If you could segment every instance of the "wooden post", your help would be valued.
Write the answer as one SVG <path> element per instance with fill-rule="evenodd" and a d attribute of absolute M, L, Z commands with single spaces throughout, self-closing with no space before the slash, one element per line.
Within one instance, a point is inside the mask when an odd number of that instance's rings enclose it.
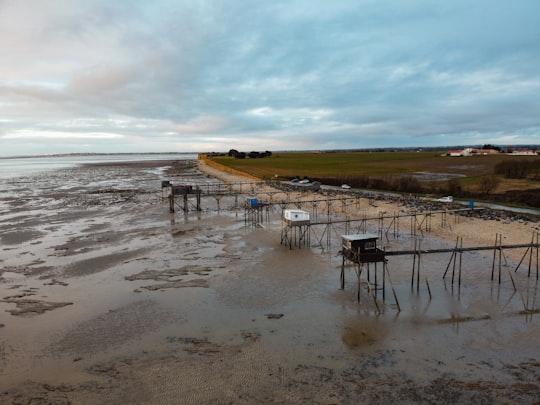
<path fill-rule="evenodd" d="M 495 243 L 493 253 L 492 267 L 491 278 L 492 282 L 494 279 L 495 264 L 496 256 L 496 251 L 498 238 L 498 234 L 496 234 L 495 241 Z"/>
<path fill-rule="evenodd" d="M 501 284 L 501 280 L 502 264 L 502 234 L 499 234 L 499 263 L 498 267 L 499 279 L 499 284 Z"/>
<path fill-rule="evenodd" d="M 382 279 L 383 277 L 382 285 L 382 289 L 383 303 L 385 300 L 385 284 L 386 280 L 384 268 L 384 263 L 383 261 L 383 266 Z"/>
<path fill-rule="evenodd" d="M 382 211 L 379 215 L 378 232 L 379 235 L 382 240 L 383 234 L 383 230 L 384 214 Z"/>
<path fill-rule="evenodd" d="M 531 273 L 532 259 L 533 255 L 533 251 L 532 247 L 534 243 L 534 232 L 532 237 L 531 244 L 529 257 L 528 272 L 528 276 L 529 278 Z"/>
<path fill-rule="evenodd" d="M 374 273 L 374 277 L 375 289 L 375 293 L 376 293 L 378 289 L 378 285 L 377 268 L 377 263 L 375 263 L 374 268 L 375 266 Z M 369 269 L 369 262 L 367 265 Z"/>
<path fill-rule="evenodd" d="M 419 243 L 417 252 L 418 256 L 417 267 L 417 293 L 419 292 L 420 278 L 420 272 L 421 258 L 420 247 L 420 243 Z"/>
<path fill-rule="evenodd" d="M 416 253 L 413 253 L 413 262 L 411 280 L 411 289 L 412 291 L 414 285 L 414 281 L 416 262 Z M 417 245 L 417 241 L 415 238 L 414 245 L 414 251 L 416 252 Z"/>
<path fill-rule="evenodd" d="M 536 278 L 538 281 L 538 231 L 536 234 Z"/>
<path fill-rule="evenodd" d="M 456 258 L 458 250 L 456 249 L 458 249 L 459 237 L 456 243 L 455 252 L 454 256 L 453 257 L 452 277 L 452 285 L 453 287 L 455 277 L 456 263 Z"/>
<path fill-rule="evenodd" d="M 373 299 L 375 305 L 379 314 L 381 313 L 381 311 L 378 304 L 376 297 L 370 284 L 369 281 L 367 281 L 368 289 Z"/>
<path fill-rule="evenodd" d="M 458 245 L 459 237 L 456 239 L 456 243 L 455 248 L 452 253 L 451 257 L 449 261 L 443 276 L 443 280 L 444 279 L 449 269 L 450 265 L 454 259 L 455 262 L 455 257 L 457 250 Z"/>
<path fill-rule="evenodd" d="M 425 276 L 425 280 L 429 295 L 431 301 L 432 297 L 432 296 L 429 284 L 427 277 L 428 276 Z"/>
<path fill-rule="evenodd" d="M 340 277 L 340 289 L 343 290 L 344 290 L 345 284 L 345 257 L 343 254 L 342 259 L 342 263 Z"/>
<path fill-rule="evenodd" d="M 170 213 L 174 213 L 175 212 L 174 201 L 174 193 L 172 188 L 171 186 L 171 191 L 169 195 L 169 199 Z"/>
<path fill-rule="evenodd" d="M 460 238 L 459 262 L 459 267 L 458 286 L 458 290 L 460 290 L 461 283 L 462 265 L 462 246 L 463 248 L 462 238 Z"/>
<path fill-rule="evenodd" d="M 398 308 L 398 311 L 401 311 L 400 307 L 394 287 L 392 282 L 390 276 L 388 269 L 386 259 L 383 266 L 383 271 L 385 271 L 385 269 L 388 274 L 388 277 L 391 287 L 396 304 Z"/>
<path fill-rule="evenodd" d="M 361 286 L 360 279 L 362 270 L 361 265 L 362 264 L 358 263 L 358 268 L 356 273 L 357 277 L 357 301 L 359 304 L 360 300 L 360 292 Z"/>

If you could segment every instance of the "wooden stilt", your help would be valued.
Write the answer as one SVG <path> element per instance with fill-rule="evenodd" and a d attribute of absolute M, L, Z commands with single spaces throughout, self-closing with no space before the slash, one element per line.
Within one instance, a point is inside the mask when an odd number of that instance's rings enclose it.
<path fill-rule="evenodd" d="M 367 284 L 368 286 L 368 290 L 372 297 L 375 305 L 379 314 L 381 313 L 381 311 L 377 301 L 376 297 L 372 288 L 368 280 Z"/>
<path fill-rule="evenodd" d="M 461 285 L 462 264 L 462 254 L 463 242 L 461 237 L 460 242 L 459 261 L 459 268 L 458 285 L 458 289 L 460 289 Z"/>
<path fill-rule="evenodd" d="M 428 280 L 427 276 L 425 276 L 425 280 L 428 291 L 429 297 L 431 301 L 432 297 L 432 296 Z"/>
<path fill-rule="evenodd" d="M 343 290 L 344 290 L 345 284 L 345 256 L 342 256 L 342 263 L 340 277 L 340 289 Z"/>
<path fill-rule="evenodd" d="M 359 304 L 360 300 L 360 295 L 361 283 L 360 279 L 362 270 L 361 265 L 362 264 L 358 264 L 357 275 L 357 301 Z"/>
<path fill-rule="evenodd" d="M 530 254 L 529 255 L 528 272 L 528 277 L 530 277 L 532 264 L 533 252 L 532 246 L 534 242 L 534 234 L 533 234 L 531 242 Z"/>
<path fill-rule="evenodd" d="M 538 233 L 536 233 L 536 278 L 538 281 Z"/>
<path fill-rule="evenodd" d="M 171 192 L 169 196 L 168 195 L 169 201 L 169 207 L 170 213 L 174 213 L 175 212 L 174 203 L 174 194 L 171 188 Z"/>
<path fill-rule="evenodd" d="M 498 267 L 499 281 L 498 279 L 499 284 L 501 284 L 502 274 L 502 247 L 501 249 L 502 243 L 502 234 L 499 234 L 499 249 L 498 247 L 499 259 Z"/>
<path fill-rule="evenodd" d="M 375 263 L 374 266 L 374 276 L 375 290 L 375 294 L 377 294 L 377 290 L 379 289 L 377 273 L 377 263 Z M 369 262 L 368 264 L 368 269 L 369 267 Z"/>
<path fill-rule="evenodd" d="M 416 262 L 416 256 L 417 244 L 417 240 L 415 239 L 414 247 L 413 260 L 412 270 L 411 281 L 411 289 L 413 289 L 414 285 L 414 281 Z"/>
<path fill-rule="evenodd" d="M 493 253 L 492 267 L 491 278 L 492 282 L 494 280 L 495 262 L 496 258 L 497 244 L 498 238 L 498 234 L 496 234 L 495 239 L 495 243 Z"/>
<path fill-rule="evenodd" d="M 398 308 L 398 311 L 401 311 L 400 307 L 394 287 L 388 270 L 387 263 L 385 260 L 383 267 L 383 271 L 386 270 L 391 287 L 395 302 Z"/>
<path fill-rule="evenodd" d="M 446 276 L 452 262 L 456 253 L 457 252 L 453 251 L 451 256 L 444 273 L 442 278 L 445 279 Z"/>
<path fill-rule="evenodd" d="M 386 279 L 384 265 L 385 262 L 383 262 L 383 266 L 382 277 L 383 281 L 382 282 L 382 291 L 383 303 L 385 300 L 385 285 Z"/>

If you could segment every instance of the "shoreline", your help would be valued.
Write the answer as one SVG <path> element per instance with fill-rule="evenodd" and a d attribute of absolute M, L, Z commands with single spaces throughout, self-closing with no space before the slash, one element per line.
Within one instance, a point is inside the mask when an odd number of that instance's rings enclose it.
<path fill-rule="evenodd" d="M 465 243 L 469 246 L 494 246 L 496 234 L 502 234 L 506 244 L 528 244 L 540 230 L 540 222 L 512 213 L 482 208 L 463 215 L 452 215 L 454 220 L 449 227 L 445 228 L 440 227 L 434 232 L 434 236 L 440 237 L 451 243 L 455 243 L 456 237 L 463 237 Z M 377 217 L 381 211 L 390 214 L 403 212 L 428 212 L 434 209 L 433 203 L 420 200 L 404 198 L 388 198 L 381 197 L 375 198 L 377 206 L 376 210 L 371 211 L 373 217 Z M 249 178 L 236 174 L 225 172 L 210 166 L 204 160 L 198 160 L 198 169 L 207 175 L 217 178 L 222 181 L 231 183 L 244 181 Z M 304 192 L 291 193 L 298 199 L 306 199 L 306 195 L 316 195 L 316 193 Z M 364 201 L 364 205 L 371 205 L 372 198 L 361 196 L 360 199 Z M 508 253 L 515 259 L 519 260 L 519 253 Z M 333 210 L 339 216 L 339 206 Z M 439 204 L 441 210 L 448 206 Z M 260 180 L 264 187 L 268 187 L 264 181 Z"/>

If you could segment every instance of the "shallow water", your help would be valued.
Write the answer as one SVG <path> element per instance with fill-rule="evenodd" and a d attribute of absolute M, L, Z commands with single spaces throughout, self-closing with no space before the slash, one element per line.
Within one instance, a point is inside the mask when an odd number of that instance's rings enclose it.
<path fill-rule="evenodd" d="M 467 381 L 488 380 L 508 384 L 515 383 L 516 376 L 507 367 L 540 358 L 537 336 L 540 331 L 537 312 L 521 313 L 525 309 L 537 309 L 538 282 L 510 261 L 502 266 L 501 283 L 491 280 L 492 252 L 474 252 L 463 256 L 461 284 L 442 277 L 449 263 L 450 253 L 422 256 L 420 285 L 411 286 L 412 257 L 394 256 L 389 258 L 384 301 L 382 294 L 382 264 L 370 270 L 370 287 L 378 287 L 376 298 L 379 311 L 367 288 L 367 268 L 362 271 L 360 301 L 356 302 L 357 278 L 354 266 L 347 267 L 345 290 L 339 290 L 340 254 L 339 235 L 346 232 L 336 224 L 331 231 L 330 245 L 322 249 L 316 243 L 324 231 L 314 227 L 311 248 L 291 249 L 280 244 L 281 223 L 278 210 L 271 210 L 267 221 L 256 227 L 246 223 L 242 202 L 226 196 L 218 200 L 204 197 L 202 211 L 170 213 L 167 200 L 163 200 L 160 182 L 167 177 L 165 165 L 139 166 L 82 166 L 1 181 L 0 314 L 2 341 L 0 348 L 0 375 L 3 390 L 29 379 L 54 384 L 86 381 L 88 369 L 115 359 L 128 359 L 135 364 L 140 358 L 180 355 L 193 339 L 208 340 L 211 350 L 224 351 L 228 347 L 241 347 L 247 336 L 256 336 L 257 344 L 246 350 L 262 385 L 268 369 L 294 370 L 302 376 L 309 371 L 310 385 L 322 374 L 343 375 L 368 370 L 378 378 L 386 375 L 420 384 L 443 377 Z M 39 314 L 32 312 L 13 315 L 24 298 L 44 303 L 70 304 Z M 412 249 L 414 237 L 404 233 L 383 243 L 387 250 Z M 201 176 L 192 167 L 174 177 L 176 182 L 215 181 Z M 422 248 L 453 247 L 453 243 L 426 234 L 422 241 Z"/>

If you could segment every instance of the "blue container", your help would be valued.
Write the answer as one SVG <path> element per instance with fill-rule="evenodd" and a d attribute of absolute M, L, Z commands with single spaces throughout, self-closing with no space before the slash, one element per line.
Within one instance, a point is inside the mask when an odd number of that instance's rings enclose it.
<path fill-rule="evenodd" d="M 469 202 L 469 207 L 470 209 L 474 209 L 474 199 L 470 199 Z"/>
<path fill-rule="evenodd" d="M 253 209 L 254 208 L 258 207 L 258 198 L 255 197 L 253 198 L 248 199 L 250 200 L 250 205 Z"/>

